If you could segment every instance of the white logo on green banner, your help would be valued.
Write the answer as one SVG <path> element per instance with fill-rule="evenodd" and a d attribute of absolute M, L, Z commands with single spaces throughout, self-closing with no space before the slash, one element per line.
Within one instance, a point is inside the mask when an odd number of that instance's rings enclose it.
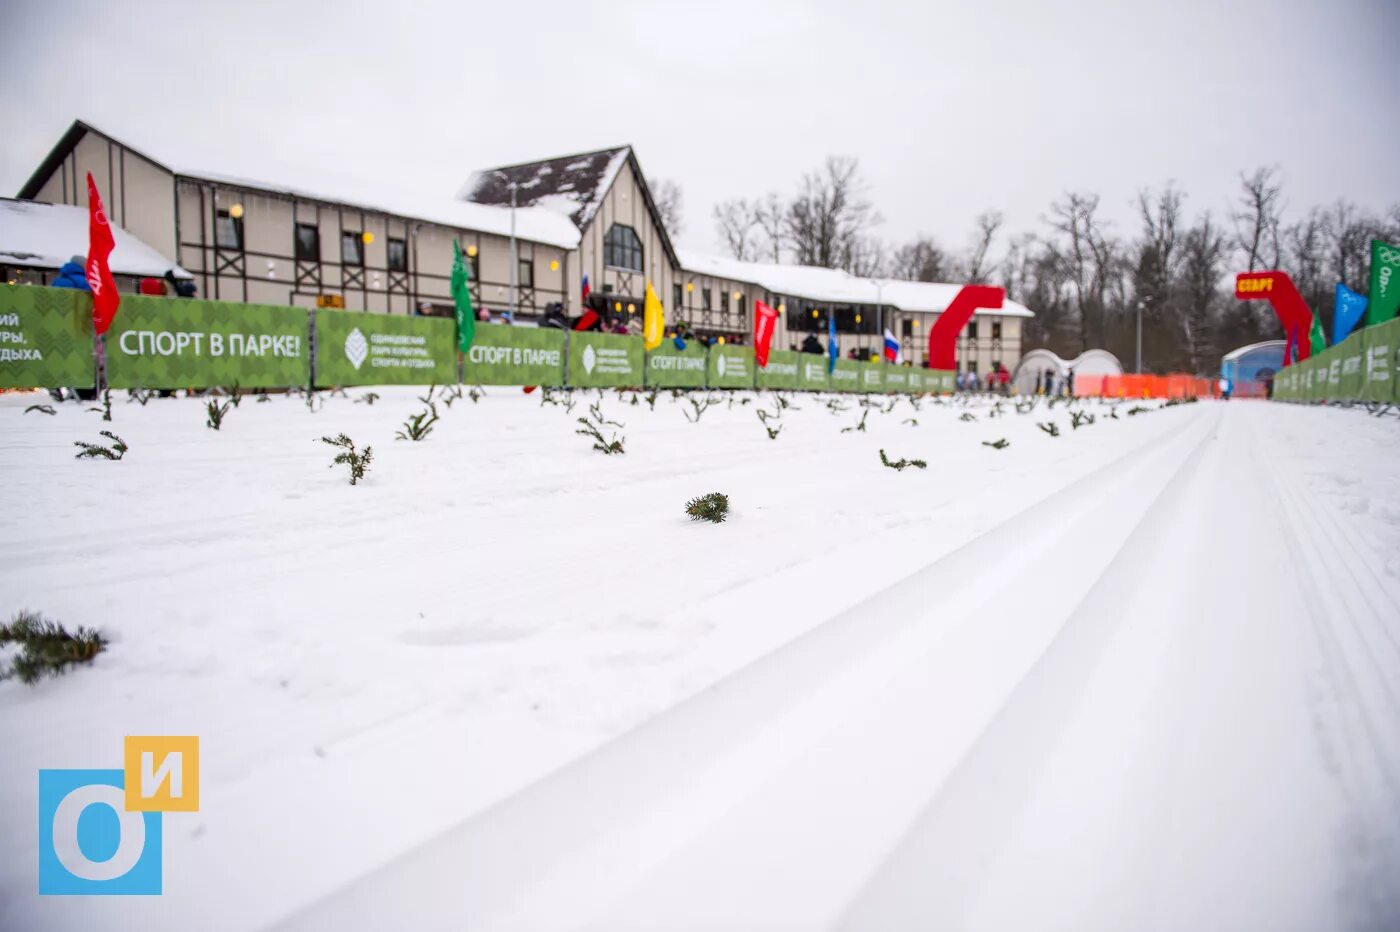
<path fill-rule="evenodd" d="M 354 328 L 347 336 L 344 347 L 347 358 L 357 371 L 359 370 L 368 354 L 368 343 L 359 328 Z"/>
<path fill-rule="evenodd" d="M 725 355 L 720 354 L 717 358 L 716 363 L 716 369 L 719 376 L 724 377 L 727 367 Z"/>
<path fill-rule="evenodd" d="M 593 345 L 589 345 L 584 348 L 582 355 L 582 362 L 586 373 L 591 375 L 595 367 L 597 357 Z"/>

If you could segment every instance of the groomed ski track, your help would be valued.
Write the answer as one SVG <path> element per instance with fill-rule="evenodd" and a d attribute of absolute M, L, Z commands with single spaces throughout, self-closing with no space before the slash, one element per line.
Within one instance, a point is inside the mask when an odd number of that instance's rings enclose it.
<path fill-rule="evenodd" d="M 295 915 L 282 928 L 659 929 L 1393 929 L 1400 920 L 1400 626 L 1395 584 L 1380 558 L 1278 464 L 1277 438 L 1258 430 L 1246 406 L 1202 405 L 1163 433 L 650 721 Z"/>

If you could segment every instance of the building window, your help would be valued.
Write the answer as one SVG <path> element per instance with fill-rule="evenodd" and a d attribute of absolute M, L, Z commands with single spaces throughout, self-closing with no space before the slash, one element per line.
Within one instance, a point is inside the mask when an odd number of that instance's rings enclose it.
<path fill-rule="evenodd" d="M 387 238 L 387 267 L 390 272 L 407 272 L 407 252 L 405 240 L 396 238 Z"/>
<path fill-rule="evenodd" d="M 517 282 L 519 287 L 529 288 L 534 286 L 533 267 L 533 259 L 518 259 L 518 265 Z"/>
<path fill-rule="evenodd" d="M 702 290 L 702 307 L 704 311 L 710 311 L 712 308 L 712 296 L 710 288 L 707 287 Z"/>
<path fill-rule="evenodd" d="M 348 266 L 363 266 L 362 233 L 358 231 L 343 231 L 341 239 L 341 263 Z"/>
<path fill-rule="evenodd" d="M 604 241 L 604 261 L 606 266 L 635 271 L 639 272 L 643 270 L 643 253 L 640 241 L 633 227 L 615 223 L 606 233 Z"/>
<path fill-rule="evenodd" d="M 735 310 L 742 320 L 742 318 L 745 312 L 746 296 L 740 293 L 736 293 L 735 298 Z"/>
<path fill-rule="evenodd" d="M 222 249 L 243 251 L 243 226 L 241 217 L 233 218 L 228 210 L 220 209 L 216 215 L 215 234 L 217 247 Z"/>
<path fill-rule="evenodd" d="M 315 224 L 297 223 L 295 230 L 295 254 L 297 260 L 307 262 L 320 262 L 320 244 L 319 229 Z"/>
<path fill-rule="evenodd" d="M 974 359 L 974 361 L 968 361 L 966 371 L 974 376 L 977 375 L 977 363 Z"/>
<path fill-rule="evenodd" d="M 978 324 L 975 320 L 968 323 L 966 329 L 966 335 L 969 340 L 976 340 L 978 337 Z"/>
<path fill-rule="evenodd" d="M 901 336 L 907 339 L 913 337 L 913 331 L 912 327 L 913 321 L 910 319 L 903 319 L 901 325 L 902 332 Z"/>
<path fill-rule="evenodd" d="M 1000 340 L 1002 337 L 1002 324 L 998 321 L 994 321 L 992 324 L 992 333 L 991 335 L 993 340 Z"/>

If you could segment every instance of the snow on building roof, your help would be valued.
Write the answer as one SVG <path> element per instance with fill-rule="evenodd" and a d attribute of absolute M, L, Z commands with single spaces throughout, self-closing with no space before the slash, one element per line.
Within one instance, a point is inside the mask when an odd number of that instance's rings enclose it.
<path fill-rule="evenodd" d="M 943 312 L 962 286 L 956 284 L 930 283 L 862 278 L 840 270 L 809 266 L 748 262 L 686 249 L 678 251 L 683 269 L 691 272 L 738 281 L 754 283 L 773 293 L 820 302 L 862 304 L 874 305 L 878 302 L 906 311 L 919 312 Z M 1032 311 L 1017 302 L 1006 300 L 1002 309 L 979 309 L 977 314 L 1017 317 L 1033 317 Z"/>
<path fill-rule="evenodd" d="M 484 205 L 508 206 L 511 202 L 511 183 L 515 185 L 516 205 L 540 207 L 568 217 L 581 231 L 594 216 L 631 152 L 630 145 L 479 171 L 472 175 L 457 194 L 461 200 Z"/>
<path fill-rule="evenodd" d="M 325 202 L 448 226 L 507 236 L 511 230 L 511 210 L 507 207 L 465 203 L 456 199 L 398 189 L 381 179 L 361 179 L 340 175 L 322 165 L 312 169 L 262 151 L 253 157 L 250 146 L 211 146 L 203 149 L 185 137 L 165 138 L 160 145 L 148 146 L 139 135 L 130 135 L 121 127 L 114 133 L 81 119 L 68 132 L 91 130 L 112 139 L 179 176 Z M 577 247 L 581 234 L 571 221 L 556 212 L 533 206 L 515 210 L 515 230 L 519 238 L 570 249 Z"/>
<path fill-rule="evenodd" d="M 0 263 L 39 268 L 59 268 L 76 255 L 86 255 L 89 244 L 89 216 L 86 208 L 0 198 Z M 190 278 L 190 274 L 128 231 L 113 224 L 112 228 L 115 245 L 109 261 L 113 273 L 138 277 L 160 277 L 172 269 L 177 277 Z"/>
<path fill-rule="evenodd" d="M 1276 352 L 1281 358 L 1286 346 L 1286 340 L 1270 340 L 1256 343 L 1240 347 L 1228 353 L 1222 357 L 1222 361 L 1236 360 L 1256 352 Z"/>

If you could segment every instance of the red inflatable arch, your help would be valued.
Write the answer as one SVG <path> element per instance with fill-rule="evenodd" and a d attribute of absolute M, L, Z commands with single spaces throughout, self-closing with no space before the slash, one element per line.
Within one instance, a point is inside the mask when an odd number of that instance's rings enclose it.
<path fill-rule="evenodd" d="M 936 320 L 929 333 L 929 365 L 931 369 L 956 370 L 955 341 L 977 308 L 998 309 L 1003 306 L 1005 292 L 1001 286 L 965 285 Z"/>
<path fill-rule="evenodd" d="M 1239 273 L 1236 277 L 1236 298 L 1243 300 L 1267 300 L 1274 310 L 1285 332 L 1289 345 L 1296 347 L 1298 361 L 1308 360 L 1311 350 L 1309 335 L 1313 324 L 1313 315 L 1288 274 L 1279 270 Z M 1287 354 L 1283 365 L 1289 365 Z"/>

